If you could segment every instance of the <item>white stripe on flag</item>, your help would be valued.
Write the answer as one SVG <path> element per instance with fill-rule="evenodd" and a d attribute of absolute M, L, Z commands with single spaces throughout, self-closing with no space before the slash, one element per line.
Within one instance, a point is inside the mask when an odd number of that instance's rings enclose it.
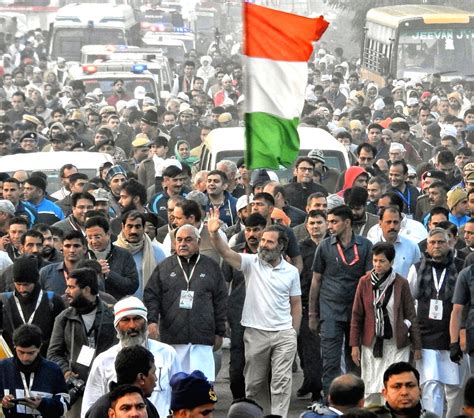
<path fill-rule="evenodd" d="M 291 119 L 295 117 L 300 117 L 304 105 L 305 91 L 307 83 L 308 74 L 306 62 L 290 62 L 276 61 L 263 58 L 259 58 L 245 57 L 246 61 L 247 79 L 247 90 L 246 99 L 248 113 L 259 112 L 264 112 L 279 117 L 287 119 Z"/>

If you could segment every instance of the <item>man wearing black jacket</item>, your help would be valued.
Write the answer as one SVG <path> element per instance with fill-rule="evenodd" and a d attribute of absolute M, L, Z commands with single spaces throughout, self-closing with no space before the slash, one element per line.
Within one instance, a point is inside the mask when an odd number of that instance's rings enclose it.
<path fill-rule="evenodd" d="M 224 279 L 219 266 L 215 261 L 199 252 L 200 233 L 194 226 L 187 224 L 182 226 L 176 231 L 175 246 L 176 254 L 167 258 L 156 267 L 145 288 L 144 295 L 144 303 L 148 310 L 148 330 L 151 338 L 159 338 L 161 342 L 172 345 L 176 349 L 178 357 L 184 367 L 183 371 L 189 373 L 199 368 L 211 381 L 215 381 L 215 369 L 213 351 L 220 348 L 225 330 L 227 291 Z"/>
<path fill-rule="evenodd" d="M 118 300 L 125 296 L 134 294 L 138 288 L 139 282 L 135 263 L 132 255 L 128 251 L 113 244 L 112 245 L 110 234 L 110 225 L 107 219 L 101 216 L 95 216 L 87 220 L 85 224 L 85 230 L 91 257 L 97 259 L 102 268 L 102 273 L 106 278 L 104 282 L 105 286 L 105 291 L 110 294 Z"/>
<path fill-rule="evenodd" d="M 70 272 L 66 281 L 67 285 L 66 294 L 70 307 L 57 316 L 55 321 L 48 351 L 48 359 L 59 365 L 64 375 L 65 379 L 71 383 L 75 390 L 75 396 L 71 397 L 72 409 L 67 414 L 71 417 L 77 417 L 80 412 L 83 390 L 90 370 L 90 366 L 95 356 L 105 351 L 117 342 L 116 333 L 114 326 L 114 315 L 111 309 L 104 304 L 98 295 L 99 289 L 97 275 L 95 271 L 89 268 L 81 268 Z"/>
<path fill-rule="evenodd" d="M 42 355 L 46 355 L 49 344 L 49 340 L 53 329 L 54 321 L 57 315 L 65 309 L 64 304 L 60 296 L 56 295 L 52 292 L 43 291 L 38 282 L 39 278 L 38 261 L 36 257 L 31 255 L 25 255 L 15 259 L 12 270 L 12 274 L 14 283 L 14 291 L 0 294 L 0 325 L 3 331 L 3 336 L 12 351 L 14 350 L 13 337 L 14 331 L 25 323 L 37 325 L 41 330 L 43 338 L 42 342 L 41 351 Z"/>

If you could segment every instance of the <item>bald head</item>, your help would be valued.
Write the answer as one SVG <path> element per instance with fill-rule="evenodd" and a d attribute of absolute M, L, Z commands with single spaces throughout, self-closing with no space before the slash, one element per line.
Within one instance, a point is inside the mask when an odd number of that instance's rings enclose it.
<path fill-rule="evenodd" d="M 364 394 L 365 386 L 363 380 L 356 376 L 351 374 L 344 374 L 333 380 L 329 389 L 328 400 L 330 405 L 333 406 L 342 412 L 346 412 L 346 410 L 357 407 L 363 407 L 364 401 Z"/>

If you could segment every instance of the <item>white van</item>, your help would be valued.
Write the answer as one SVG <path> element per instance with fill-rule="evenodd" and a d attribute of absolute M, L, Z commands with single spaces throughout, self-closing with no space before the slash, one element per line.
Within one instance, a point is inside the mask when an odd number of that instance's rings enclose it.
<path fill-rule="evenodd" d="M 72 164 L 76 166 L 79 172 L 86 174 L 90 179 L 96 176 L 99 168 L 104 162 L 113 162 L 112 158 L 109 154 L 94 152 L 84 152 L 63 151 L 59 152 L 40 152 L 11 155 L 0 157 L 0 166 L 3 172 L 11 174 L 18 170 L 26 170 L 30 173 L 36 171 L 44 172 L 48 178 L 48 192 L 52 193 L 61 187 L 59 175 L 60 168 L 65 164 Z"/>
<path fill-rule="evenodd" d="M 147 68 L 146 63 L 136 63 L 130 61 L 126 62 L 108 62 L 95 64 L 71 65 L 68 69 L 68 74 L 65 82 L 68 83 L 72 80 L 79 80 L 83 82 L 87 94 L 97 88 L 101 88 L 106 100 L 113 92 L 113 84 L 118 80 L 123 80 L 126 95 L 133 99 L 136 87 L 144 87 L 144 93 L 152 93 L 155 98 L 165 97 L 167 93 L 161 91 L 161 85 L 157 83 L 156 78 Z"/>
<path fill-rule="evenodd" d="M 153 74 L 158 85 L 165 91 L 170 92 L 173 83 L 172 72 L 168 60 L 159 48 L 140 48 L 136 46 L 96 45 L 84 45 L 81 50 L 81 64 L 114 64 L 118 63 L 145 64 L 149 72 Z"/>
<path fill-rule="evenodd" d="M 133 9 L 127 5 L 115 5 L 95 3 L 77 4 L 68 5 L 59 9 L 52 27 L 50 47 L 50 56 L 52 60 L 61 57 L 69 61 L 79 61 L 81 57 L 81 46 L 90 44 L 119 45 L 137 44 L 139 40 L 139 25 L 135 18 Z"/>
<path fill-rule="evenodd" d="M 215 169 L 217 162 L 225 159 L 234 161 L 235 162 L 244 156 L 245 142 L 244 127 L 234 127 L 232 128 L 220 128 L 212 130 L 208 135 L 204 143 L 200 161 L 198 165 L 199 170 L 210 170 Z M 323 129 L 310 127 L 299 127 L 298 131 L 300 138 L 300 149 L 299 156 L 307 156 L 310 151 L 314 149 L 323 150 L 326 166 L 341 172 L 347 169 L 350 165 L 348 154 L 344 146 L 339 142 L 329 133 Z M 290 179 L 292 175 L 292 169 L 290 168 L 285 170 L 282 166 L 282 170 L 278 171 L 278 176 L 283 182 Z"/>
<path fill-rule="evenodd" d="M 172 62 L 177 65 L 184 63 L 187 50 L 184 42 L 180 40 L 170 38 L 161 34 L 156 34 L 150 33 L 143 37 L 142 42 L 144 48 L 150 48 L 157 49 L 161 50 L 163 55 L 167 57 L 170 62 L 170 66 Z"/>

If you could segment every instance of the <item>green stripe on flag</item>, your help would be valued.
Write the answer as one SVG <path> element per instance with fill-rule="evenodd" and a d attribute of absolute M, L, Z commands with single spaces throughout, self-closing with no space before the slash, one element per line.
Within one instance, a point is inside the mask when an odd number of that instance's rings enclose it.
<path fill-rule="evenodd" d="M 245 158 L 247 169 L 254 169 L 260 168 L 279 169 L 281 166 L 288 167 L 292 165 L 297 157 L 299 152 L 300 144 L 297 128 L 299 122 L 299 118 L 287 119 L 280 118 L 263 112 L 245 113 L 245 125 L 246 145 Z"/>

